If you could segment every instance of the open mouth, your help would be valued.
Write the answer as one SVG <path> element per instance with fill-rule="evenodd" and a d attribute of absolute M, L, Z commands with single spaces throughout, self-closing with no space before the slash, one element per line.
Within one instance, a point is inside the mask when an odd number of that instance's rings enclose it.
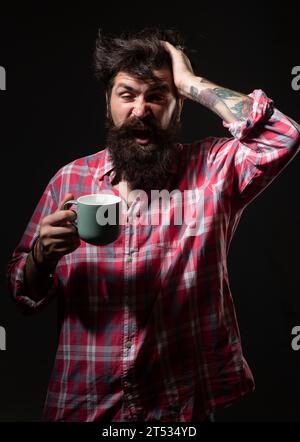
<path fill-rule="evenodd" d="M 149 130 L 134 130 L 133 132 L 133 136 L 134 136 L 137 143 L 143 145 L 148 144 L 150 141 L 150 137 L 151 135 Z"/>

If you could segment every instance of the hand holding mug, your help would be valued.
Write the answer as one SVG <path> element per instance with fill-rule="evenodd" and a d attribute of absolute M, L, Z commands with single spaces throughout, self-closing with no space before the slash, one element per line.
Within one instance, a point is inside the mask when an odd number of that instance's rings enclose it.
<path fill-rule="evenodd" d="M 40 225 L 40 230 L 39 239 L 35 245 L 35 256 L 38 263 L 44 265 L 55 266 L 61 257 L 72 252 L 78 248 L 80 244 L 80 239 L 76 228 L 73 223 L 76 218 L 76 213 L 71 210 L 64 210 L 65 202 L 75 197 L 69 193 L 65 197 L 59 204 L 58 209 L 53 213 L 43 218 Z"/>

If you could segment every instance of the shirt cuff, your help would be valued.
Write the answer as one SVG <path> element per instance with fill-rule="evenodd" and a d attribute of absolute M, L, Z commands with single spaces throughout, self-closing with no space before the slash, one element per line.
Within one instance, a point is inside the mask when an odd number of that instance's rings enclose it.
<path fill-rule="evenodd" d="M 265 93 L 262 90 L 258 89 L 247 95 L 253 99 L 253 104 L 252 109 L 247 119 L 240 120 L 230 123 L 223 121 L 223 126 L 229 130 L 233 137 L 238 139 L 242 139 L 246 137 L 249 133 L 257 124 L 267 120 L 272 116 L 274 109 L 274 104 L 273 100 L 267 97 Z"/>
<path fill-rule="evenodd" d="M 30 311 L 33 313 L 40 310 L 51 301 L 51 300 L 57 293 L 60 282 L 57 274 L 54 271 L 49 277 L 49 284 L 43 296 L 40 300 L 34 300 L 28 296 L 26 291 L 25 270 L 26 262 L 28 254 L 22 256 L 22 261 L 18 264 L 18 268 L 16 274 L 16 280 L 14 286 L 14 296 L 15 300 L 19 303 L 26 313 Z"/>

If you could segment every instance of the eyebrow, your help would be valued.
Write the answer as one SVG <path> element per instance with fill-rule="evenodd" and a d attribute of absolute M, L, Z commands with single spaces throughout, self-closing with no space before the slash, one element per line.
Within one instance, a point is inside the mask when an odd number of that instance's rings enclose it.
<path fill-rule="evenodd" d="M 148 90 L 145 92 L 169 92 L 170 90 L 170 89 L 167 83 L 163 83 L 159 84 L 156 84 L 152 86 L 150 86 Z M 121 83 L 117 86 L 116 90 L 118 90 L 121 88 L 131 92 L 138 92 L 138 89 L 135 88 L 131 86 L 126 83 Z"/>

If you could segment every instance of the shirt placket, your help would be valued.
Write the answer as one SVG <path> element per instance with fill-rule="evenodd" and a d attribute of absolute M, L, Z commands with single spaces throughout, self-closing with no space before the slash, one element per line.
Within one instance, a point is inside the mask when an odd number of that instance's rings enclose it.
<path fill-rule="evenodd" d="M 142 420 L 142 409 L 139 398 L 138 387 L 136 383 L 135 367 L 137 332 L 137 327 L 135 309 L 136 303 L 134 286 L 135 282 L 136 265 L 138 246 L 137 230 L 131 221 L 139 203 L 135 200 L 127 212 L 127 223 L 124 230 L 125 236 L 124 265 L 124 321 L 123 338 L 122 357 L 123 363 L 122 384 L 124 395 L 124 418 L 127 420 Z"/>

